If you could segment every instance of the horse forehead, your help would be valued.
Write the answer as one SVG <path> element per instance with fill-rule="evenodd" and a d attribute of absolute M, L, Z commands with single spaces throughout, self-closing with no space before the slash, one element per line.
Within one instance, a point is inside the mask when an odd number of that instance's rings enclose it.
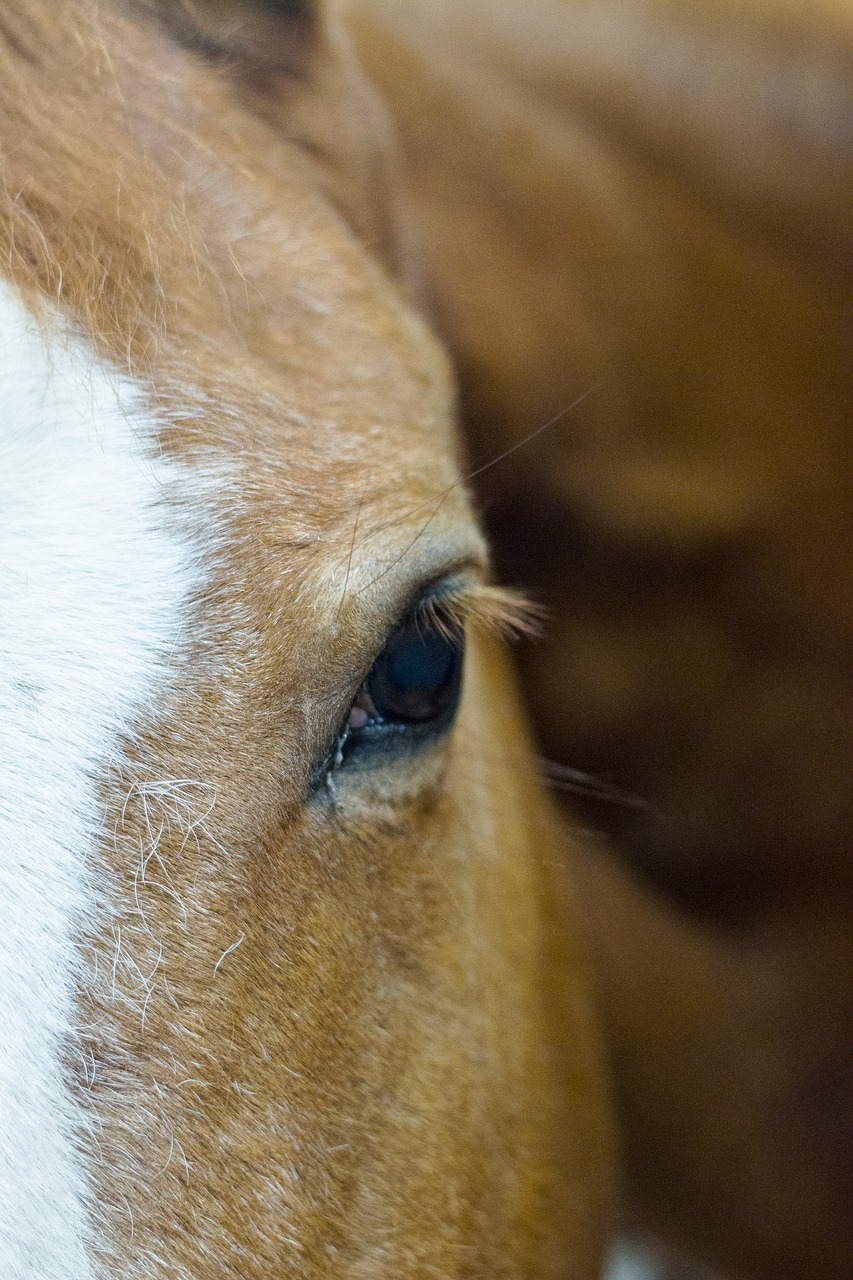
<path fill-rule="evenodd" d="M 151 370 L 151 387 L 183 388 L 187 348 L 194 343 L 190 376 L 202 409 L 192 434 L 170 436 L 166 445 L 181 450 L 201 437 L 215 449 L 237 455 L 244 471 L 252 474 L 247 498 L 272 521 L 282 518 L 350 519 L 356 506 L 365 521 L 443 492 L 456 481 L 455 390 L 444 351 L 401 296 L 400 283 L 390 278 L 316 189 L 298 154 L 284 148 L 285 169 L 267 164 L 270 139 L 238 114 L 231 128 L 208 139 L 217 156 L 211 170 L 216 195 L 194 211 L 212 270 L 200 279 L 192 262 L 173 284 L 179 320 L 161 345 L 161 364 Z M 469 519 L 461 490 L 452 489 L 443 511 Z M 231 101 L 226 96 L 219 116 L 226 115 Z"/>
<path fill-rule="evenodd" d="M 256 551 L 287 552 L 292 570 L 329 567 L 340 558 L 343 537 L 349 560 L 368 561 L 378 554 L 399 555 L 426 522 L 429 535 L 459 539 L 461 525 L 473 537 L 473 521 L 459 469 L 453 434 L 454 412 L 451 386 L 430 338 L 415 324 L 408 335 L 386 333 L 400 318 L 380 300 L 364 306 L 373 331 L 363 317 L 334 317 L 307 336 L 292 315 L 253 337 L 251 348 L 224 344 L 187 385 L 167 359 L 149 372 L 147 392 L 163 409 L 162 447 L 204 477 L 206 458 L 224 464 L 231 478 L 227 492 L 234 553 L 254 542 Z M 290 287 L 286 271 L 272 289 Z"/>
<path fill-rule="evenodd" d="M 225 462 L 230 481 L 207 504 L 231 513 L 227 565 L 231 592 L 289 589 L 303 571 L 325 570 L 337 591 L 340 561 L 345 582 L 367 560 L 369 580 L 396 558 L 437 508 L 429 532 L 437 535 L 448 523 L 473 528 L 454 460 L 452 390 L 444 355 L 399 296 L 400 292 L 320 191 L 300 152 L 241 106 L 228 82 L 153 32 L 120 28 L 134 56 L 125 58 L 109 26 L 109 75 L 83 77 L 69 106 L 75 133 L 53 141 L 54 115 L 34 109 L 18 160 L 22 183 L 34 166 L 46 209 L 60 204 L 59 180 L 42 161 L 51 145 L 74 155 L 63 181 L 81 184 L 81 198 L 57 227 L 49 214 L 40 232 L 76 327 L 89 334 L 109 363 L 131 372 L 155 410 L 158 450 L 187 462 L 204 500 L 208 460 Z M 109 287 L 90 296 L 93 254 L 113 264 Z M 99 106 L 115 75 L 122 109 L 113 117 Z M 12 210 L 13 233 L 20 233 L 20 217 Z M 87 216 L 75 231 L 78 205 Z M 305 611 L 291 613 L 295 629 Z"/>
<path fill-rule="evenodd" d="M 166 361 L 150 375 L 155 396 L 165 376 L 170 412 L 194 418 L 191 431 L 165 432 L 166 448 L 191 455 L 198 442 L 233 461 L 235 473 L 243 478 L 243 509 L 271 532 L 330 533 L 358 521 L 362 533 L 393 521 L 401 540 L 408 525 L 431 513 L 470 524 L 471 516 L 459 477 L 453 386 L 443 353 L 427 330 L 401 303 L 394 290 L 336 222 L 301 224 L 299 201 L 279 212 L 276 226 L 249 238 L 233 268 L 241 289 L 245 280 L 254 288 L 249 309 L 211 320 L 213 359 L 197 360 L 187 405 L 181 404 L 182 385 Z M 325 257 L 321 274 L 313 269 L 319 252 Z"/>
<path fill-rule="evenodd" d="M 321 190 L 317 169 L 297 146 L 245 105 L 233 81 L 176 46 L 157 26 L 106 21 L 69 10 L 62 21 L 86 43 L 88 73 L 82 74 L 61 39 L 39 54 L 54 72 L 23 67 L 19 94 L 1 102 L 0 122 L 23 139 L 9 154 L 9 183 L 34 192 L 42 218 L 36 241 L 28 242 L 29 224 L 14 207 L 8 210 L 13 248 L 38 263 L 37 291 L 61 296 L 76 324 L 95 338 L 100 353 L 143 383 L 177 429 L 162 432 L 163 448 L 188 455 L 201 446 L 237 457 L 253 475 L 247 492 L 256 506 L 265 497 L 303 509 L 315 503 L 321 475 L 328 492 L 369 466 L 373 482 L 360 502 L 385 504 L 384 489 L 448 485 L 452 469 L 452 393 L 443 353 L 401 298 L 399 290 Z M 109 278 L 100 283 L 92 263 L 110 263 Z M 44 165 L 44 155 L 54 152 L 57 164 Z"/>

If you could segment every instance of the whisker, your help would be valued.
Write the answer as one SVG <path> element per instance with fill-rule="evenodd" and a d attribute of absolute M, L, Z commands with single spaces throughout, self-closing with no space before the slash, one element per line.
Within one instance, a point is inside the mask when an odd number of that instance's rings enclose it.
<path fill-rule="evenodd" d="M 654 814 L 654 807 L 640 797 L 625 791 L 607 780 L 574 768 L 539 758 L 536 763 L 545 782 L 553 789 L 609 803 L 649 814 Z"/>
<path fill-rule="evenodd" d="M 552 428 L 598 390 L 601 384 L 597 383 L 589 387 L 574 400 L 543 424 L 536 428 L 522 439 L 470 472 L 451 483 L 445 490 L 424 500 L 398 517 L 367 532 L 362 539 L 361 545 L 378 535 L 406 521 L 432 503 L 438 501 L 440 505 L 449 494 L 459 487 L 468 483 L 529 444 L 541 435 Z"/>
<path fill-rule="evenodd" d="M 457 481 L 454 485 L 449 487 L 440 497 L 434 509 L 406 548 L 382 571 L 356 592 L 356 596 L 360 596 L 384 577 L 406 558 L 412 549 L 426 531 L 435 518 L 444 502 L 452 491 L 462 481 Z M 385 528 L 393 527 L 390 525 Z"/>
<path fill-rule="evenodd" d="M 367 493 L 367 485 L 365 485 L 358 503 L 346 568 L 345 580 L 336 616 L 336 623 L 346 600 L 347 589 L 350 578 L 357 533 L 358 527 L 363 506 Z"/>
<path fill-rule="evenodd" d="M 477 468 L 457 483 L 466 483 L 488 470 L 530 443 L 540 435 L 554 426 L 567 415 L 578 407 L 595 392 L 599 389 L 600 384 L 594 384 L 582 393 L 571 403 L 545 423 L 489 461 Z"/>

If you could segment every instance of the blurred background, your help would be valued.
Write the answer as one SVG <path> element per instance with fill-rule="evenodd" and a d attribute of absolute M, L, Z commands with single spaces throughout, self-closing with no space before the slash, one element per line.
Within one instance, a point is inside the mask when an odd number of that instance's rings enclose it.
<path fill-rule="evenodd" d="M 568 845 L 598 986 L 624 1131 L 625 1221 L 734 1276 L 787 1280 L 848 1280 L 853 1273 L 853 863 L 851 859 L 850 492 L 853 7 L 845 0 L 465 0 L 357 0 L 351 20 L 362 60 L 390 104 L 399 137 L 409 269 L 456 361 L 473 481 L 493 541 L 498 574 L 548 608 L 545 639 L 520 650 L 519 664 L 548 780 L 584 836 Z M 652 1259 L 635 1254 L 631 1276 L 651 1275 Z M 628 1254 L 614 1255 L 613 1276 L 627 1280 Z M 692 1274 L 682 1262 L 666 1279 Z"/>

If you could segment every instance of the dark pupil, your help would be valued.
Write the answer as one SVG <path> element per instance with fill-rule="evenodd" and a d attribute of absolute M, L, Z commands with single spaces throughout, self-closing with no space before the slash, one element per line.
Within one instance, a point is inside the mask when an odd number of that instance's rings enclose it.
<path fill-rule="evenodd" d="M 458 698 L 462 671 L 463 637 L 459 632 L 442 628 L 428 621 L 414 620 L 404 626 L 392 637 L 374 665 L 368 681 L 368 689 L 376 711 L 383 721 L 408 723 L 429 721 L 437 718 L 454 706 Z"/>

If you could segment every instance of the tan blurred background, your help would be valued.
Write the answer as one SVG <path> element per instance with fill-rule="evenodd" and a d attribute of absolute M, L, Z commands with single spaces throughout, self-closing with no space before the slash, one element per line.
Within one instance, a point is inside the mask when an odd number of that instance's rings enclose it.
<path fill-rule="evenodd" d="M 576 866 L 623 1119 L 627 1211 L 632 1220 L 733 1274 L 777 1280 L 848 1280 L 853 1273 L 853 864 L 851 860 L 850 493 L 853 6 L 845 0 L 530 0 L 356 0 L 353 23 L 361 56 L 390 104 L 401 146 L 410 269 L 456 361 L 475 480 L 503 579 L 524 587 L 551 613 L 545 640 L 520 652 L 521 671 L 551 781 L 595 838 Z"/>

